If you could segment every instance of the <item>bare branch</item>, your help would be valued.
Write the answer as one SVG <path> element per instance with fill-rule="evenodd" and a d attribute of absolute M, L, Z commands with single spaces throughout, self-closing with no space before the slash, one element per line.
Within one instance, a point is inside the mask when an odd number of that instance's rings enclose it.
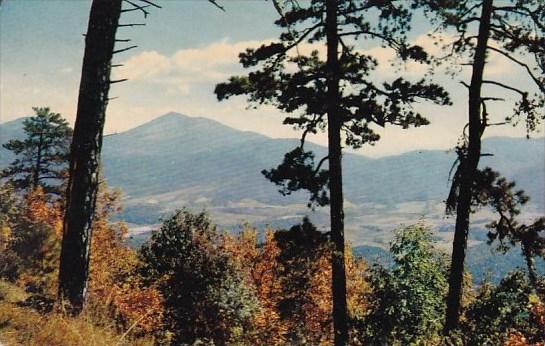
<path fill-rule="evenodd" d="M 144 16 L 144 18 L 147 18 L 147 15 L 150 13 L 144 9 L 150 7 L 150 5 L 147 5 L 141 6 L 129 0 L 123 0 L 126 2 L 135 7 L 131 8 L 132 9 L 124 9 L 120 12 L 129 12 L 139 10 L 143 12 Z"/>
<path fill-rule="evenodd" d="M 518 93 L 524 97 L 525 97 L 529 94 L 528 93 L 511 86 L 495 81 L 487 80 L 483 80 L 482 83 L 485 84 L 489 84 L 498 86 L 515 92 Z"/>
<path fill-rule="evenodd" d="M 469 89 L 470 87 L 466 82 L 462 81 L 460 81 L 460 85 L 461 84 L 467 88 Z"/>
<path fill-rule="evenodd" d="M 121 67 L 125 65 L 123 64 L 114 64 L 110 66 L 113 68 L 117 67 Z"/>
<path fill-rule="evenodd" d="M 313 175 L 316 175 L 319 171 L 321 168 L 321 167 L 325 161 L 329 159 L 329 156 L 326 156 L 322 158 L 319 162 L 316 168 L 313 173 Z"/>
<path fill-rule="evenodd" d="M 140 26 L 144 26 L 147 24 L 143 23 L 133 23 L 129 24 L 120 24 L 119 23 L 118 28 L 121 27 L 127 27 Z"/>
<path fill-rule="evenodd" d="M 504 98 L 492 97 L 482 97 L 481 100 L 484 101 L 505 101 L 505 99 Z"/>
<path fill-rule="evenodd" d="M 162 7 L 149 0 L 137 0 L 143 2 L 157 8 L 162 8 Z"/>
<path fill-rule="evenodd" d="M 221 10 L 221 11 L 226 12 L 225 8 L 217 3 L 216 0 L 207 0 L 211 3 L 216 7 Z"/>
<path fill-rule="evenodd" d="M 114 50 L 112 54 L 116 54 L 127 51 L 134 48 L 136 48 L 139 46 L 134 45 L 132 46 L 125 48 L 117 50 Z"/>
<path fill-rule="evenodd" d="M 506 52 L 503 51 L 494 47 L 488 46 L 487 47 L 487 48 L 502 55 L 508 59 L 514 62 L 520 66 L 524 67 L 527 72 L 536 84 L 541 91 L 545 93 L 545 86 L 542 81 L 539 80 L 533 73 L 529 66 L 521 61 L 513 57 Z"/>
<path fill-rule="evenodd" d="M 121 79 L 119 80 L 112 80 L 108 83 L 113 84 L 123 82 L 129 80 L 127 79 Z"/>
<path fill-rule="evenodd" d="M 495 12 L 496 11 L 502 11 L 514 13 L 521 15 L 525 15 L 531 17 L 534 24 L 540 28 L 540 29 L 545 30 L 545 26 L 536 15 L 536 14 L 529 9 L 523 6 L 503 6 L 501 7 L 494 7 Z M 526 12 L 524 13 L 521 12 Z"/>
<path fill-rule="evenodd" d="M 130 39 L 115 39 L 115 42 L 129 42 L 132 40 Z"/>

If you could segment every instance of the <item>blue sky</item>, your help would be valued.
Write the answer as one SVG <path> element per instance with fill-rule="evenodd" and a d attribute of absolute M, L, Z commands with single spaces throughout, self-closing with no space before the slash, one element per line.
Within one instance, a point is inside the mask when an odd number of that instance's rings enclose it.
<path fill-rule="evenodd" d="M 248 110 L 244 98 L 238 98 L 222 103 L 217 102 L 212 92 L 215 84 L 225 80 L 230 75 L 242 73 L 237 61 L 238 53 L 248 47 L 256 46 L 277 36 L 278 32 L 272 23 L 276 15 L 270 1 L 252 0 L 220 0 L 227 12 L 221 12 L 204 0 L 157 0 L 164 9 L 153 9 L 147 19 L 145 27 L 123 28 L 118 32 L 118 38 L 131 38 L 138 48 L 115 56 L 115 62 L 126 64 L 114 73 L 114 78 L 129 78 L 129 82 L 114 84 L 110 96 L 119 98 L 111 102 L 108 108 L 106 133 L 119 132 L 139 125 L 168 112 L 173 111 L 192 116 L 208 117 L 238 129 L 254 131 L 273 137 L 297 137 L 298 133 L 281 124 L 283 115 L 270 107 Z M 84 43 L 82 34 L 86 32 L 90 0 L 4 0 L 0 10 L 0 121 L 4 122 L 32 114 L 32 106 L 49 106 L 73 122 L 75 113 Z M 438 81 L 447 85 L 455 103 L 454 107 L 419 106 L 433 123 L 429 126 L 408 131 L 392 128 L 381 130 L 382 139 L 375 147 L 365 147 L 358 152 L 370 156 L 379 156 L 417 149 L 446 149 L 454 146 L 466 119 L 466 91 L 457 80 L 468 76 L 466 72 L 456 80 L 437 76 Z M 497 57 L 491 57 L 489 73 L 523 86 L 528 83 L 519 72 Z M 365 47 L 385 61 L 379 71 L 386 77 L 394 77 L 398 72 L 391 70 L 387 61 L 389 53 L 378 47 Z M 489 135 L 524 136 L 523 128 L 504 127 L 490 129 Z M 425 35 L 426 27 L 419 23 L 413 40 L 432 47 Z M 142 16 L 136 13 L 123 15 L 122 22 L 144 22 Z M 509 108 L 504 105 L 493 109 L 501 120 Z M 320 144 L 326 144 L 326 135 L 320 134 L 310 139 Z M 408 66 L 404 72 L 411 74 L 422 72 L 417 66 Z M 494 96 L 511 97 L 495 90 Z"/>

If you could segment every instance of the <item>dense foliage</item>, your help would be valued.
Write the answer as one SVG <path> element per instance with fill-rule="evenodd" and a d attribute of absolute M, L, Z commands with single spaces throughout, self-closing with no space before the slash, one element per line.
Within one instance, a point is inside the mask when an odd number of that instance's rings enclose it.
<path fill-rule="evenodd" d="M 146 280 L 157 283 L 165 301 L 165 311 L 169 330 L 174 333 L 173 344 L 193 344 L 198 341 L 207 343 L 222 344 L 237 342 L 237 338 L 248 333 L 252 318 L 257 309 L 257 301 L 254 294 L 245 285 L 241 277 L 236 271 L 228 256 L 218 245 L 218 235 L 215 228 L 206 214 L 202 213 L 194 215 L 185 210 L 177 212 L 174 216 L 164 221 L 163 225 L 140 250 L 140 256 L 143 263 L 140 271 Z"/>
<path fill-rule="evenodd" d="M 444 302 L 447 286 L 446 275 L 448 270 L 445 256 L 433 249 L 431 232 L 422 225 L 414 225 L 398 231 L 390 249 L 395 262 L 390 270 L 377 265 L 368 273 L 372 291 L 371 306 L 367 314 L 359 323 L 362 329 L 363 339 L 370 344 L 406 345 L 438 340 L 442 327 L 444 312 Z"/>

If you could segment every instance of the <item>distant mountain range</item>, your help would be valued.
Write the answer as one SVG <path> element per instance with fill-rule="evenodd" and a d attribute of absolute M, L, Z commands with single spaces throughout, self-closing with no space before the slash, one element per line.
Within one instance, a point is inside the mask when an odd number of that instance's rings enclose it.
<path fill-rule="evenodd" d="M 102 156 L 105 176 L 109 185 L 123 189 L 125 212 L 120 216 L 134 227 L 157 224 L 160 218 L 183 206 L 198 210 L 207 209 L 217 223 L 224 228 L 236 230 L 246 221 L 257 227 L 289 227 L 308 214 L 315 223 L 325 229 L 328 222 L 327 209 L 309 210 L 306 206 L 307 194 L 299 193 L 285 197 L 277 192 L 278 188 L 264 178 L 260 171 L 280 164 L 285 152 L 294 148 L 299 142 L 295 139 L 273 139 L 259 134 L 237 130 L 208 119 L 185 116 L 177 113 L 169 113 L 145 124 L 125 132 L 105 137 Z M 446 248 L 452 236 L 453 219 L 444 217 L 443 201 L 449 192 L 448 174 L 455 159 L 455 153 L 438 150 L 420 150 L 376 159 L 354 154 L 344 154 L 344 171 L 347 235 L 354 245 L 378 246 L 384 248 L 392 236 L 392 230 L 403 224 L 407 224 L 423 219 L 438 231 L 438 239 Z M 483 152 L 494 154 L 482 158 L 482 166 L 490 166 L 512 179 L 533 198 L 525 215 L 532 217 L 545 214 L 545 138 L 530 139 L 498 137 L 484 139 Z M 0 142 L 22 137 L 22 119 L 0 124 Z M 473 218 L 474 235 L 472 245 L 482 244 L 484 231 L 483 227 L 493 215 L 484 211 Z M 0 148 L 0 166 L 6 166 L 14 158 L 5 150 Z M 327 151 L 325 147 L 309 143 L 307 149 L 313 150 L 317 157 L 325 156 Z"/>

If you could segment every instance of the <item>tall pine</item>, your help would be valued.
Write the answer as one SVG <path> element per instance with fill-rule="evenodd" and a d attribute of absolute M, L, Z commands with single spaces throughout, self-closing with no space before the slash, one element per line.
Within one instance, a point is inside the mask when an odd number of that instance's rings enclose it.
<path fill-rule="evenodd" d="M 459 144 L 456 149 L 458 154 L 458 166 L 452 180 L 452 186 L 447 202 L 447 213 L 456 213 L 456 219 L 449 284 L 445 329 L 446 334 L 459 326 L 461 312 L 461 303 L 463 288 L 463 275 L 471 213 L 475 204 L 480 202 L 475 197 L 483 188 L 476 179 L 487 172 L 478 168 L 480 157 L 484 155 L 481 151 L 481 138 L 488 127 L 509 124 L 525 123 L 528 133 L 535 130 L 537 126 L 545 117 L 545 76 L 543 72 L 543 58 L 545 54 L 545 3 L 540 0 L 510 0 L 506 1 L 494 0 L 465 1 L 445 0 L 417 0 L 416 3 L 423 4 L 429 14 L 435 14 L 440 24 L 439 28 L 450 34 L 454 33 L 454 40 L 448 45 L 449 54 L 442 60 L 457 63 L 471 68 L 471 79 L 469 83 L 461 81 L 468 90 L 468 121 Z M 494 75 L 486 74 L 490 56 L 500 59 L 516 72 L 520 80 L 528 80 L 521 84 L 508 77 L 513 74 Z M 490 103 L 508 100 L 514 98 L 513 112 L 504 107 L 499 113 L 501 121 L 493 121 Z M 497 89 L 509 94 L 509 98 L 498 97 Z"/>
<path fill-rule="evenodd" d="M 268 179 L 280 186 L 283 195 L 302 189 L 310 192 L 310 205 L 330 205 L 330 238 L 333 244 L 332 265 L 333 320 L 336 345 L 346 345 L 348 340 L 344 246 L 344 223 L 342 169 L 342 145 L 357 149 L 366 144 L 373 144 L 381 138 L 372 128 L 392 124 L 405 128 L 429 124 L 425 117 L 410 106 L 418 100 L 429 100 L 438 104 L 449 104 L 448 94 L 441 88 L 422 79 L 412 82 L 400 77 L 379 83 L 380 77 L 373 73 L 378 64 L 377 60 L 357 47 L 358 42 L 365 41 L 386 46 L 394 50 L 401 59 L 412 59 L 425 63 L 428 56 L 421 47 L 408 45 L 406 34 L 410 27 L 411 15 L 410 3 L 403 1 L 313 0 L 306 4 L 290 1 L 273 1 L 281 16 L 275 23 L 283 30 L 278 41 L 240 53 L 242 66 L 253 69 L 248 75 L 231 77 L 228 82 L 217 85 L 215 91 L 220 101 L 236 95 L 247 95 L 249 102 L 256 104 L 270 104 L 288 114 L 283 123 L 303 131 L 300 145 L 285 155 L 284 160 L 278 167 L 263 172 Z M 324 130 L 328 135 L 328 155 L 316 162 L 313 152 L 305 150 L 306 136 Z M 311 54 L 303 54 L 304 46 L 313 48 Z M 317 50 L 325 47 L 327 53 L 325 57 Z"/>

